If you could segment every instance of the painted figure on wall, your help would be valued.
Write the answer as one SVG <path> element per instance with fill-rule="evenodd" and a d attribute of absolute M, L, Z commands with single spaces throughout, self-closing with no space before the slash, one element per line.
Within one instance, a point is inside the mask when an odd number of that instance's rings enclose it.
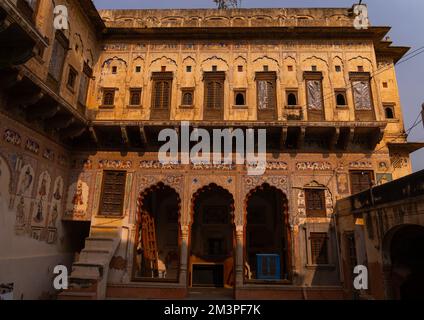
<path fill-rule="evenodd" d="M 25 203 L 24 198 L 25 197 L 21 196 L 17 206 L 16 215 L 16 225 L 20 226 L 24 226 L 25 224 Z"/>
<path fill-rule="evenodd" d="M 54 194 L 53 196 L 55 200 L 61 200 L 62 198 L 62 184 L 61 180 L 57 180 Z"/>
<path fill-rule="evenodd" d="M 45 225 L 45 219 L 47 215 L 47 209 L 49 194 L 51 183 L 51 178 L 48 172 L 44 171 L 40 176 L 39 179 L 36 197 L 33 212 L 32 218 L 34 225 Z"/>
<path fill-rule="evenodd" d="M 55 203 L 52 208 L 52 211 L 49 224 L 50 227 L 56 227 L 56 222 L 59 215 L 58 210 L 58 205 Z"/>
<path fill-rule="evenodd" d="M 41 199 L 38 201 L 36 215 L 34 218 L 34 221 L 37 223 L 41 223 L 43 220 L 44 219 L 43 214 L 43 202 Z"/>
<path fill-rule="evenodd" d="M 65 214 L 68 215 L 72 215 L 76 217 L 80 218 L 85 217 L 88 205 L 89 189 L 88 184 L 81 180 L 79 180 L 75 183 L 74 183 L 69 187 Z"/>
<path fill-rule="evenodd" d="M 82 182 L 78 182 L 77 188 L 73 198 L 72 202 L 75 206 L 79 206 L 84 204 L 83 197 Z"/>
<path fill-rule="evenodd" d="M 29 165 L 25 165 L 22 169 L 20 176 L 18 187 L 18 195 L 23 195 L 30 196 L 32 188 L 34 177 L 34 173 L 32 169 Z"/>

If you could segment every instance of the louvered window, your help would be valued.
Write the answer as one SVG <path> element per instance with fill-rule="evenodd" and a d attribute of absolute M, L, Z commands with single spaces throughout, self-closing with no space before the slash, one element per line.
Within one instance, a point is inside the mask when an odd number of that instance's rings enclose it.
<path fill-rule="evenodd" d="M 158 109 L 169 109 L 170 105 L 170 81 L 164 80 L 162 81 L 155 81 L 154 86 L 154 93 L 153 108 Z"/>
<path fill-rule="evenodd" d="M 130 105 L 133 106 L 137 106 L 141 105 L 141 88 L 131 88 L 130 91 Z"/>
<path fill-rule="evenodd" d="M 221 109 L 223 105 L 223 86 L 222 82 L 218 81 L 208 81 L 206 87 L 207 85 L 207 101 L 206 105 L 208 109 Z"/>
<path fill-rule="evenodd" d="M 306 212 L 308 216 L 326 216 L 325 195 L 325 190 L 321 189 L 306 189 L 305 192 L 306 208 Z"/>
<path fill-rule="evenodd" d="M 53 48 L 48 72 L 49 74 L 50 82 L 54 87 L 54 89 L 58 89 L 58 85 L 60 82 L 62 75 L 63 68 L 67 50 L 69 44 L 68 40 L 64 34 L 60 31 L 56 31 L 55 38 L 53 44 Z"/>
<path fill-rule="evenodd" d="M 204 72 L 204 78 L 205 88 L 204 90 L 205 94 L 204 98 L 205 106 L 205 119 L 212 119 L 217 120 L 223 118 L 224 102 L 224 89 L 225 73 L 218 71 L 214 71 L 210 72 Z"/>
<path fill-rule="evenodd" d="M 104 171 L 103 179 L 103 183 L 100 207 L 100 215 L 111 216 L 122 216 L 123 212 L 123 206 L 125 193 L 126 175 L 126 171 Z"/>
<path fill-rule="evenodd" d="M 115 93 L 115 89 L 111 88 L 106 88 L 104 89 L 103 90 L 103 106 L 107 106 L 109 107 L 114 106 Z"/>
<path fill-rule="evenodd" d="M 182 92 L 182 105 L 185 106 L 192 106 L 193 104 L 193 90 L 191 89 L 183 89 Z"/>
<path fill-rule="evenodd" d="M 323 265 L 328 264 L 328 238 L 326 233 L 310 233 L 311 258 L 311 261 L 313 265 Z"/>
<path fill-rule="evenodd" d="M 351 193 L 354 194 L 359 193 L 368 189 L 370 189 L 373 184 L 373 171 L 351 171 L 350 173 L 351 189 Z"/>

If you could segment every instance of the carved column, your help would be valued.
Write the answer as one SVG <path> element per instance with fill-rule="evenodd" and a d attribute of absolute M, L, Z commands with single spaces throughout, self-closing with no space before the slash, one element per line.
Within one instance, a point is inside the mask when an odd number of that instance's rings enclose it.
<path fill-rule="evenodd" d="M 185 225 L 184 225 L 182 226 L 181 227 L 181 253 L 180 262 L 179 279 L 179 283 L 182 285 L 186 286 L 187 284 L 187 272 L 188 250 L 188 246 L 189 230 L 189 226 Z"/>
<path fill-rule="evenodd" d="M 243 257 L 244 251 L 244 227 L 241 225 L 237 225 L 236 228 L 236 245 L 235 266 L 235 278 L 236 288 L 239 287 L 243 287 L 244 265 Z"/>

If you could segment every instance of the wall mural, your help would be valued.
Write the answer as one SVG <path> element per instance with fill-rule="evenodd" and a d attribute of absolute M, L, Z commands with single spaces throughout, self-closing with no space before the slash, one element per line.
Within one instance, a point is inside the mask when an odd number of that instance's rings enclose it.
<path fill-rule="evenodd" d="M 8 206 L 9 203 L 10 193 L 9 189 L 10 185 L 11 175 L 10 170 L 5 160 L 0 155 L 0 211 L 2 212 L 6 210 Z"/>
<path fill-rule="evenodd" d="M 44 226 L 46 223 L 48 202 L 49 198 L 50 189 L 51 181 L 51 176 L 47 171 L 43 171 L 40 175 L 38 182 L 37 192 L 34 204 L 31 225 L 34 226 Z"/>
<path fill-rule="evenodd" d="M 53 184 L 51 172 L 44 170 L 40 173 L 36 171 L 40 164 L 34 156 L 36 153 L 34 148 L 35 144 L 27 144 L 22 146 L 24 153 L 13 153 L 6 149 L 0 149 L 0 212 L 5 213 L 9 212 L 11 219 L 7 224 L 14 232 L 18 236 L 28 236 L 39 241 L 45 241 L 50 244 L 56 242 L 58 237 L 57 222 L 62 212 L 63 204 L 63 195 L 64 181 L 62 177 L 56 177 Z M 23 141 L 30 141 L 29 137 Z M 38 153 L 41 159 L 41 153 Z"/>
<path fill-rule="evenodd" d="M 17 191 L 15 199 L 15 204 L 14 209 L 16 213 L 16 223 L 15 227 L 18 234 L 22 233 L 24 231 L 30 231 L 30 222 L 28 221 L 30 218 L 30 213 L 32 198 L 31 200 L 35 177 L 34 169 L 28 164 L 22 166 L 19 175 L 17 187 Z"/>
<path fill-rule="evenodd" d="M 78 181 L 70 185 L 68 191 L 68 195 L 66 203 L 66 209 L 65 214 L 69 216 L 73 216 L 77 218 L 82 218 L 86 216 L 88 207 L 89 187 L 87 183 L 79 179 Z"/>

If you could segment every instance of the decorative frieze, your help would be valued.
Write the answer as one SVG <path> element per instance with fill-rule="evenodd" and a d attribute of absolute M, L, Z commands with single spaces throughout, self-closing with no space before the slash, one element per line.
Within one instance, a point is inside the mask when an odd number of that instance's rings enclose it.
<path fill-rule="evenodd" d="M 324 171 L 331 170 L 332 168 L 331 164 L 328 162 L 297 162 L 296 165 L 296 170 L 300 171 L 313 170 Z"/>
<path fill-rule="evenodd" d="M 25 145 L 25 149 L 32 153 L 37 154 L 39 153 L 40 146 L 39 145 L 36 141 L 29 139 L 28 138 Z"/>
<path fill-rule="evenodd" d="M 103 160 L 99 160 L 98 165 L 99 169 L 131 169 L 132 167 L 132 161 L 128 160 L 115 160 L 101 159 Z"/>
<path fill-rule="evenodd" d="M 368 161 L 353 161 L 355 162 L 350 162 L 349 167 L 352 168 L 372 168 L 372 163 Z"/>
<path fill-rule="evenodd" d="M 12 130 L 8 129 L 7 128 L 4 132 L 3 139 L 5 142 L 18 146 L 20 146 L 22 141 L 20 134 Z"/>
<path fill-rule="evenodd" d="M 180 168 L 180 166 L 179 162 L 165 164 L 157 160 L 142 160 L 141 162 L 140 160 L 139 167 L 141 169 L 166 169 L 171 170 Z"/>
<path fill-rule="evenodd" d="M 55 155 L 54 151 L 50 149 L 48 149 L 46 148 L 43 153 L 43 158 L 48 159 L 46 160 L 54 161 Z"/>

